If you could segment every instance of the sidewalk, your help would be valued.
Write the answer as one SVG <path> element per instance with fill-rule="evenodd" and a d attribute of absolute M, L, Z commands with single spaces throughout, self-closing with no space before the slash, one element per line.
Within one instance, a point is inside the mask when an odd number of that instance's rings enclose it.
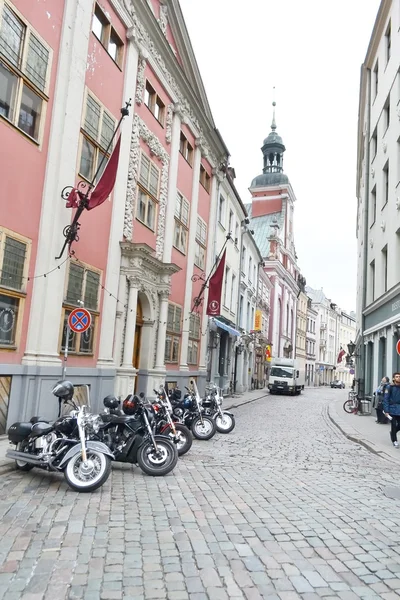
<path fill-rule="evenodd" d="M 389 437 L 390 425 L 376 424 L 375 410 L 373 410 L 371 415 L 356 415 L 346 413 L 343 409 L 343 404 L 346 398 L 331 403 L 328 407 L 328 415 L 330 419 L 342 432 L 347 438 L 366 447 L 367 449 L 384 458 L 396 463 L 400 462 L 400 450 L 393 447 Z"/>

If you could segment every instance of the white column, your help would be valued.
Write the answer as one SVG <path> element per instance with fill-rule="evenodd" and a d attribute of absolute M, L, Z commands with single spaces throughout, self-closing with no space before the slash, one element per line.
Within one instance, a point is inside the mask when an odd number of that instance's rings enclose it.
<path fill-rule="evenodd" d="M 172 129 L 171 146 L 169 172 L 168 189 L 168 198 L 166 210 L 163 258 L 163 262 L 167 263 L 171 262 L 171 258 L 174 232 L 174 218 L 177 193 L 177 182 L 179 158 L 181 123 L 179 108 L 175 108 L 175 113 L 173 118 Z"/>
<path fill-rule="evenodd" d="M 193 170 L 192 193 L 189 236 L 187 248 L 187 269 L 185 289 L 185 297 L 183 313 L 183 329 L 181 341 L 180 370 L 188 370 L 187 360 L 188 350 L 190 317 L 192 300 L 192 277 L 194 269 L 195 250 L 198 207 L 199 185 L 201 154 L 201 149 L 197 145 L 194 158 Z"/>
<path fill-rule="evenodd" d="M 132 363 L 135 337 L 136 319 L 137 310 L 138 290 L 136 278 L 129 278 L 129 295 L 127 313 L 125 328 L 125 333 L 123 357 L 122 368 L 134 368 Z"/>
<path fill-rule="evenodd" d="M 113 355 L 114 363 L 118 368 L 122 363 L 122 342 L 123 336 L 124 318 L 125 310 L 124 306 L 126 299 L 127 279 L 125 274 L 120 274 L 119 280 L 118 295 L 120 302 L 117 307 L 116 316 L 116 324 L 114 334 L 113 351 Z"/>
<path fill-rule="evenodd" d="M 48 151 L 47 165 L 44 185 L 35 274 L 42 274 L 61 264 L 67 254 L 59 261 L 54 260 L 60 251 L 64 241 L 62 234 L 63 228 L 71 222 L 71 210 L 65 208 L 65 202 L 61 201 L 60 193 L 66 185 L 75 185 L 77 152 L 79 140 L 87 61 L 89 36 L 91 32 L 92 4 L 84 0 L 66 0 L 60 45 L 60 53 L 58 65 L 54 64 L 52 69 L 57 69 L 57 78 L 55 90 Z M 58 347 L 66 267 L 66 263 L 48 277 L 35 279 L 33 288 L 26 348 L 22 364 L 61 365 Z"/>
<path fill-rule="evenodd" d="M 207 252 L 205 272 L 206 276 L 209 274 L 215 260 L 215 252 L 214 247 L 216 232 L 217 206 L 217 202 L 219 187 L 219 183 L 222 178 L 223 177 L 213 170 L 213 174 L 211 188 L 211 197 L 209 219 L 208 225 L 207 248 Z M 208 317 L 206 313 L 207 309 L 208 291 L 206 288 L 203 296 L 202 327 L 201 329 L 202 333 L 200 351 L 199 371 L 206 371 L 206 358 L 209 334 L 208 327 Z M 214 373 L 211 370 L 211 379 Z"/>
<path fill-rule="evenodd" d="M 158 371 L 165 371 L 165 359 L 164 361 L 165 353 L 166 331 L 166 325 L 168 314 L 168 303 L 169 293 L 165 292 L 160 294 L 160 304 L 159 325 L 157 339 L 156 362 L 155 369 Z"/>
<path fill-rule="evenodd" d="M 135 104 L 134 100 L 139 52 L 132 42 L 127 47 L 127 56 L 125 72 L 124 101 L 133 98 L 129 116 L 125 117 L 121 127 L 122 129 L 121 148 L 117 178 L 114 190 L 112 216 L 109 239 L 106 279 L 104 284 L 107 290 L 118 298 L 118 293 L 121 259 L 121 253 L 119 243 L 123 238 L 123 231 L 126 195 L 126 188 L 129 167 L 132 124 Z M 97 366 L 114 366 L 113 347 L 113 342 L 116 324 L 117 301 L 109 293 L 104 293 L 102 312 L 102 320 L 100 336 L 99 355 Z"/>

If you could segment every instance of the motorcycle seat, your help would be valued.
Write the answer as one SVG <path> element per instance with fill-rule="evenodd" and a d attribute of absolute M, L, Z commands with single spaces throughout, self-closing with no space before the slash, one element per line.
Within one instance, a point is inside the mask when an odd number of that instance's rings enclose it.
<path fill-rule="evenodd" d="M 35 424 L 39 422 L 43 422 L 47 423 L 49 422 L 48 420 L 43 418 L 39 416 L 34 416 L 30 419 L 30 423 Z"/>
<path fill-rule="evenodd" d="M 36 437 L 44 435 L 46 435 L 52 431 L 53 431 L 53 426 L 49 424 L 49 423 L 45 421 L 46 422 L 38 422 L 33 424 L 32 427 L 31 431 L 31 435 Z"/>

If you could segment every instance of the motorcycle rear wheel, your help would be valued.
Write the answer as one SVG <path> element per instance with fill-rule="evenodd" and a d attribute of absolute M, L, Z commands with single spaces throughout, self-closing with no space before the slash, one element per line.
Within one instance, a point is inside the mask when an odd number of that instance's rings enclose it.
<path fill-rule="evenodd" d="M 178 456 L 181 456 L 187 453 L 190 449 L 192 445 L 193 441 L 192 435 L 189 429 L 184 425 L 175 422 L 175 428 L 177 433 L 178 439 L 176 446 L 178 452 Z M 162 435 L 169 437 L 173 444 L 173 432 L 170 425 L 163 430 Z"/>
<path fill-rule="evenodd" d="M 200 416 L 194 419 L 191 425 L 191 430 L 194 436 L 195 437 L 200 440 L 208 440 L 212 438 L 215 434 L 217 430 L 214 420 L 208 417 L 204 416 L 202 417 L 204 425 L 201 424 Z"/>
<path fill-rule="evenodd" d="M 95 490 L 103 485 L 109 477 L 111 470 L 111 459 L 102 453 L 91 449 L 87 449 L 87 456 L 88 468 L 83 464 L 82 457 L 80 452 L 71 458 L 64 469 L 64 476 L 69 486 L 74 490 L 80 492 L 90 492 Z"/>
<path fill-rule="evenodd" d="M 227 413 L 223 412 L 223 418 L 218 413 L 215 419 L 216 428 L 219 433 L 227 434 L 231 432 L 235 427 L 235 420 L 234 416 Z"/>
<path fill-rule="evenodd" d="M 178 460 L 178 452 L 174 443 L 164 436 L 158 434 L 155 438 L 158 450 L 157 454 L 154 449 L 151 441 L 147 441 L 139 447 L 137 455 L 137 462 L 142 471 L 148 475 L 153 476 L 162 476 L 167 474 L 175 468 Z"/>
<path fill-rule="evenodd" d="M 20 471 L 27 472 L 33 469 L 34 465 L 20 460 L 16 460 L 15 462 L 16 466 L 16 469 Z M 21 442 L 17 445 L 16 449 L 20 452 L 24 452 L 25 442 Z"/>

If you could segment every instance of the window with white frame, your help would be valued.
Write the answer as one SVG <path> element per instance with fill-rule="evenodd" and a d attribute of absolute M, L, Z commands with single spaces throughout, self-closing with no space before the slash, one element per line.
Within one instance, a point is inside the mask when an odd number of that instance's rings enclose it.
<path fill-rule="evenodd" d="M 225 219 L 225 206 L 226 202 L 224 197 L 221 193 L 219 197 L 218 216 L 218 220 L 220 224 L 224 227 Z"/>
<path fill-rule="evenodd" d="M 250 255 L 248 265 L 248 278 L 250 285 L 252 282 L 252 258 Z"/>
<path fill-rule="evenodd" d="M 22 315 L 22 304 L 26 294 L 27 271 L 29 264 L 29 256 L 31 241 L 9 230 L 0 227 L 0 348 L 4 347 L 8 349 L 16 349 L 18 344 L 18 334 L 20 322 Z"/>
<path fill-rule="evenodd" d="M 179 363 L 181 332 L 181 326 L 182 308 L 174 304 L 170 303 L 168 305 L 167 329 L 165 348 L 165 363 Z"/>
<path fill-rule="evenodd" d="M 109 147 L 115 128 L 116 121 L 104 107 L 91 93 L 87 92 L 83 121 L 81 129 L 81 151 L 79 167 L 79 174 L 88 181 L 92 181 L 95 175 L 97 181 L 103 172 L 112 149 Z"/>
<path fill-rule="evenodd" d="M 239 240 L 239 225 L 238 221 L 236 221 L 235 226 L 235 233 L 234 242 L 236 246 L 238 246 Z"/>
<path fill-rule="evenodd" d="M 186 254 L 187 238 L 188 234 L 189 220 L 189 213 L 190 207 L 189 203 L 183 196 L 180 192 L 177 192 L 177 196 L 175 208 L 175 219 L 174 242 L 174 247 L 184 254 Z"/>
<path fill-rule="evenodd" d="M 196 235 L 195 242 L 195 257 L 194 261 L 196 266 L 197 266 L 201 269 L 205 268 L 206 245 L 207 237 L 207 226 L 201 217 L 198 216 L 197 219 Z"/>
<path fill-rule="evenodd" d="M 231 235 L 232 234 L 232 230 L 234 214 L 232 210 L 229 210 L 228 230 L 228 231 Z"/>
<path fill-rule="evenodd" d="M 229 279 L 230 268 L 227 265 L 225 268 L 224 288 L 223 302 L 224 306 L 228 308 L 229 307 L 228 300 Z"/>
<path fill-rule="evenodd" d="M 232 273 L 231 288 L 230 308 L 231 313 L 232 312 L 236 312 L 236 275 Z"/>
<path fill-rule="evenodd" d="M 245 274 L 246 264 L 246 250 L 245 246 L 242 246 L 241 264 L 241 270 L 243 274 Z"/>
<path fill-rule="evenodd" d="M 154 231 L 156 224 L 157 209 L 159 189 L 160 175 L 160 171 L 156 164 L 142 151 L 140 159 L 140 164 L 138 184 L 138 194 L 136 218 L 149 228 Z"/>
<path fill-rule="evenodd" d="M 92 316 L 92 320 L 91 325 L 86 332 L 80 333 L 69 332 L 68 345 L 68 349 L 69 353 L 91 355 L 94 353 L 94 343 L 99 313 L 99 303 L 101 272 L 93 267 L 80 263 L 70 262 L 68 274 L 68 278 L 63 305 L 63 327 L 60 351 L 65 351 L 66 342 L 68 317 L 74 308 L 80 307 L 82 301 L 84 307 L 89 310 Z"/>
<path fill-rule="evenodd" d="M 43 120 L 45 113 L 45 107 L 48 100 L 47 96 L 50 71 L 51 50 L 14 8 L 11 4 L 4 2 L 0 18 L 0 115 L 6 119 L 36 141 L 40 141 Z"/>
<path fill-rule="evenodd" d="M 190 316 L 189 325 L 189 333 L 188 352 L 187 363 L 193 365 L 198 365 L 199 350 L 201 331 L 201 324 L 200 315 L 192 313 Z"/>

